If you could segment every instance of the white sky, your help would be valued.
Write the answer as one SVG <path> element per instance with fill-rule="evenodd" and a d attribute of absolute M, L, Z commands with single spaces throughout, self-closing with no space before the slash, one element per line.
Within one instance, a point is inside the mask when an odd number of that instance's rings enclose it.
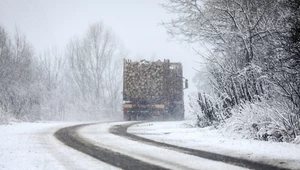
<path fill-rule="evenodd" d="M 90 25 L 97 22 L 103 22 L 106 26 L 111 27 L 114 33 L 120 38 L 124 45 L 129 51 L 129 58 L 135 60 L 146 59 L 150 60 L 169 59 L 174 62 L 183 62 L 184 77 L 188 78 L 190 87 L 186 92 L 196 91 L 196 87 L 192 84 L 192 79 L 196 72 L 193 68 L 197 68 L 195 61 L 202 60 L 185 44 L 180 44 L 179 42 L 171 41 L 166 32 L 165 28 L 158 25 L 163 21 L 171 20 L 172 14 L 168 13 L 158 4 L 165 1 L 162 0 L 83 0 L 0 0 L 0 24 L 11 34 L 14 32 L 16 27 L 26 35 L 27 39 L 31 42 L 38 53 L 49 47 L 55 46 L 59 48 L 64 49 L 71 37 L 83 35 Z"/>

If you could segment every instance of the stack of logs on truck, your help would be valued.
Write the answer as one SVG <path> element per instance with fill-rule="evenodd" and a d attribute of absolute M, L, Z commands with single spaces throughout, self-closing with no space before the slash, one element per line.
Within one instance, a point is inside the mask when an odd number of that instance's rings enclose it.
<path fill-rule="evenodd" d="M 183 80 L 185 80 L 185 88 L 187 88 L 188 84 L 187 80 L 183 78 L 182 63 L 172 63 L 168 60 L 160 61 L 160 60 L 151 62 L 143 60 L 139 62 L 132 62 L 134 61 L 124 59 L 123 80 L 123 106 L 124 120 L 153 119 L 153 118 L 164 119 L 173 119 L 180 120 L 184 118 L 183 85 Z"/>

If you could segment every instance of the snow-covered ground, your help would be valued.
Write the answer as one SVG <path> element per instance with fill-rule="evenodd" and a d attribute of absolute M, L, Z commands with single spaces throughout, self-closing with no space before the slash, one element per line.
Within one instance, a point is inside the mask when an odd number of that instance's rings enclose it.
<path fill-rule="evenodd" d="M 117 168 L 102 162 L 64 145 L 53 136 L 54 132 L 60 128 L 81 123 L 61 123 L 45 122 L 43 123 L 14 123 L 10 125 L 0 125 L 0 170 L 30 169 L 117 169 Z M 256 160 L 293 169 L 300 169 L 300 145 L 281 143 L 275 143 L 241 139 L 236 136 L 227 136 L 222 134 L 217 130 L 206 128 L 202 129 L 189 127 L 183 122 L 151 122 L 133 126 L 128 129 L 128 132 L 147 138 L 176 145 L 219 153 L 244 158 Z M 126 122 L 116 122 L 112 123 L 101 123 L 88 126 L 79 130 L 80 135 L 95 144 L 125 154 L 132 156 L 143 161 L 172 169 L 243 169 L 243 168 L 197 157 L 162 148 L 151 146 L 111 134 L 108 129 L 114 125 L 125 123 Z"/>
<path fill-rule="evenodd" d="M 80 170 L 85 169 L 117 169 L 114 167 L 109 165 L 68 147 L 63 144 L 54 137 L 53 133 L 60 128 L 80 123 L 49 123 L 14 123 L 10 125 L 0 125 L 0 170 L 35 170 L 72 169 L 76 169 Z"/>
<path fill-rule="evenodd" d="M 222 132 L 210 127 L 204 128 L 193 128 L 185 122 L 152 122 L 150 123 L 139 124 L 128 128 L 128 132 L 139 136 L 151 139 L 156 141 L 168 143 L 175 145 L 191 148 L 227 155 L 231 155 L 240 158 L 255 160 L 257 161 L 292 169 L 300 169 L 300 145 L 285 143 L 268 142 L 264 141 L 250 140 L 242 139 L 240 136 L 232 134 L 230 135 L 226 134 L 222 134 Z"/>

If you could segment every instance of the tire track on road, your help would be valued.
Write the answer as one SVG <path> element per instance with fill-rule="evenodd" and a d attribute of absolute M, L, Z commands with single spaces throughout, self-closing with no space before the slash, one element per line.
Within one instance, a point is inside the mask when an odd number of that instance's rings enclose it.
<path fill-rule="evenodd" d="M 252 160 L 243 159 L 225 155 L 199 150 L 188 148 L 183 147 L 169 144 L 152 140 L 135 135 L 128 133 L 127 130 L 130 126 L 132 126 L 136 124 L 140 124 L 142 122 L 133 122 L 135 123 L 131 123 L 120 125 L 116 125 L 112 127 L 109 129 L 110 133 L 127 138 L 128 139 L 159 147 L 167 148 L 168 149 L 183 153 L 200 157 L 216 161 L 219 161 L 238 166 L 252 169 L 261 170 L 288 170 L 288 169 L 258 162 L 250 161 Z"/>
<path fill-rule="evenodd" d="M 82 125 L 79 125 L 63 128 L 57 131 L 54 135 L 55 137 L 66 145 L 84 153 L 85 153 L 99 160 L 110 164 L 117 167 L 127 170 L 137 169 L 150 170 L 154 169 L 163 170 L 167 170 L 166 168 L 162 167 L 152 164 L 144 162 L 126 155 L 122 154 L 118 152 L 115 152 L 105 148 L 94 145 L 88 142 L 83 138 L 79 136 L 77 132 L 79 129 L 93 124 L 86 124 Z"/>

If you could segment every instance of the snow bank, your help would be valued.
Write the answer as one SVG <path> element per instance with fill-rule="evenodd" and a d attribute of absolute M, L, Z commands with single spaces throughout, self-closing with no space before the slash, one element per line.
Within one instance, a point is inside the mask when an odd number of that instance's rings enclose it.
<path fill-rule="evenodd" d="M 300 145 L 298 145 L 287 143 L 269 142 L 263 141 L 242 139 L 241 135 L 231 134 L 226 135 L 220 131 L 211 127 L 201 128 L 191 128 L 191 126 L 186 126 L 186 122 L 152 122 L 150 123 L 146 123 L 133 126 L 128 129 L 128 132 L 136 135 L 158 141 L 180 146 L 212 152 L 253 160 L 270 164 L 293 169 L 299 169 L 300 165 Z"/>
<path fill-rule="evenodd" d="M 114 167 L 110 166 L 82 153 L 68 147 L 57 140 L 53 135 L 54 132 L 60 128 L 73 125 L 79 123 L 60 123 L 47 122 L 43 123 L 13 123 L 9 125 L 0 125 L 0 170 L 16 170 L 20 169 L 25 170 L 36 170 L 71 169 L 115 169 Z"/>

